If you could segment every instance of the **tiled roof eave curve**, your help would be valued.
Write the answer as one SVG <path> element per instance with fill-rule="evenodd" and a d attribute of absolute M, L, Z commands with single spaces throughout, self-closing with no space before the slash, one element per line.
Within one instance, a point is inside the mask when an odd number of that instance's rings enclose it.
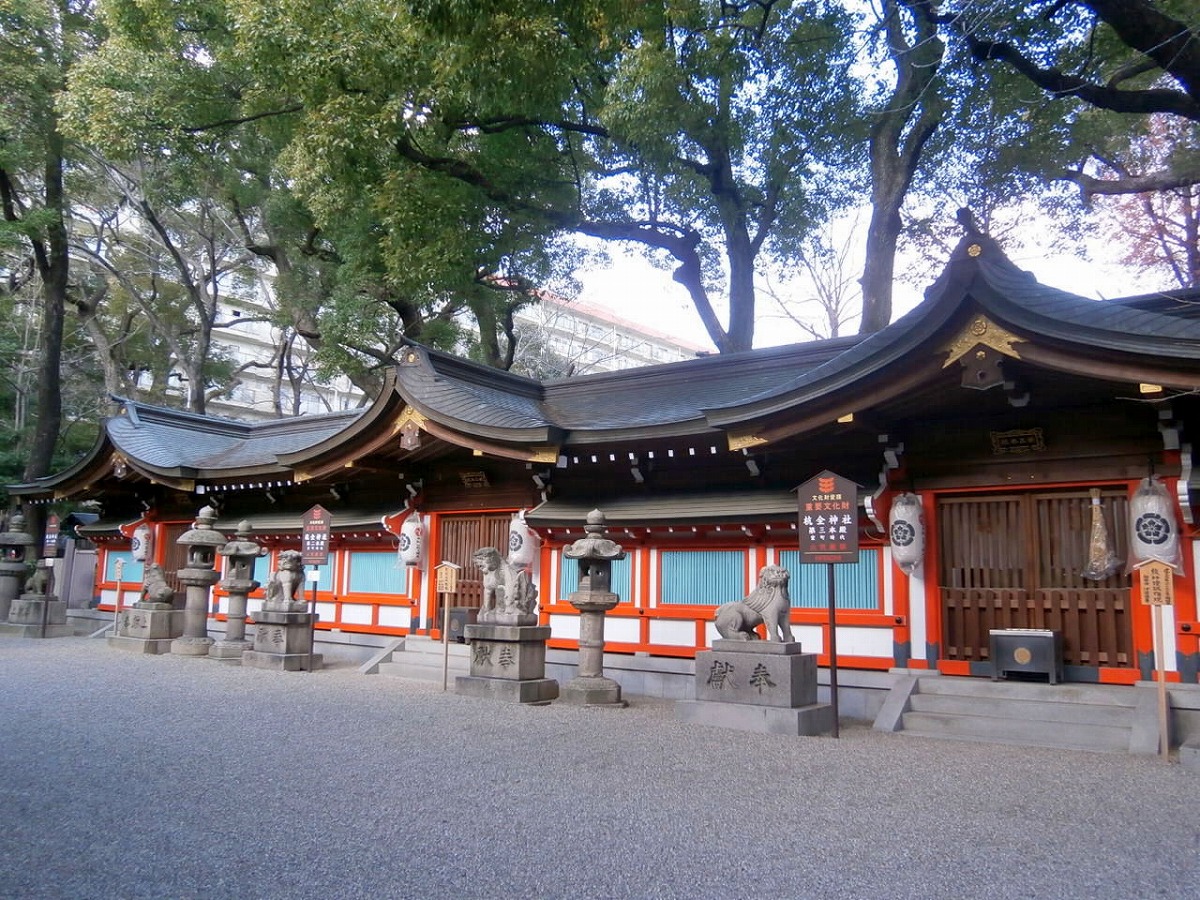
<path fill-rule="evenodd" d="M 948 321 L 958 309 L 958 302 L 944 289 L 935 298 L 936 284 L 927 293 L 928 300 L 897 321 L 870 336 L 828 362 L 803 374 L 776 390 L 750 398 L 740 403 L 708 408 L 703 411 L 709 425 L 715 428 L 728 429 L 741 423 L 780 413 L 804 403 L 820 399 L 836 392 L 850 389 L 866 377 L 896 362 L 915 350 Z"/>

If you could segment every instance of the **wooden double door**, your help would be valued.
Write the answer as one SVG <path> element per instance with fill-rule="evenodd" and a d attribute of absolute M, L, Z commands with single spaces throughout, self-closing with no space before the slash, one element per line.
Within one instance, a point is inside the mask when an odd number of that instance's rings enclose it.
<path fill-rule="evenodd" d="M 449 602 L 456 607 L 480 608 L 482 600 L 482 574 L 472 559 L 476 551 L 485 547 L 494 547 L 505 557 L 508 552 L 508 532 L 512 515 L 506 512 L 453 515 L 444 515 L 439 518 L 438 564 L 444 561 L 459 565 L 456 595 Z M 435 628 L 441 627 L 442 617 L 440 605 L 442 597 L 438 594 L 433 601 L 432 620 Z"/>
<path fill-rule="evenodd" d="M 1053 629 L 1062 632 L 1064 663 L 1072 666 L 1129 668 L 1135 666 L 1130 605 L 1131 580 L 1122 569 L 1098 581 L 1085 577 L 1093 524 L 1093 498 L 1085 491 L 942 497 L 937 501 L 938 577 L 942 611 L 943 658 L 977 663 L 989 660 L 989 631 L 1001 628 Z M 1113 550 L 1123 563 L 1127 557 L 1128 502 L 1124 488 L 1102 490 L 1099 499 Z"/>

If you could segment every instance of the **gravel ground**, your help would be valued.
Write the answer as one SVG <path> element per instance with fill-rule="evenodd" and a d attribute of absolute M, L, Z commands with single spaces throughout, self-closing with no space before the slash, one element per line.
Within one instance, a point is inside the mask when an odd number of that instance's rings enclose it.
<path fill-rule="evenodd" d="M 841 738 L 791 738 L 689 726 L 675 720 L 670 702 L 634 698 L 629 709 L 522 708 L 440 692 L 440 685 L 360 675 L 347 660 L 310 675 L 225 667 L 200 659 L 129 655 L 83 637 L 40 641 L 0 636 L 0 897 L 111 898 L 467 898 L 933 898 L 1006 897 L 1135 898 L 1200 896 L 1200 783 L 1194 774 L 1159 759 L 991 746 L 880 734 L 861 724 L 843 723 Z"/>

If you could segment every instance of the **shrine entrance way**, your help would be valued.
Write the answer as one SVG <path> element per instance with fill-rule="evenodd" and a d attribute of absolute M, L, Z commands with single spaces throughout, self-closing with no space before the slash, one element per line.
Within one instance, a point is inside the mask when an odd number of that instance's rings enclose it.
<path fill-rule="evenodd" d="M 1053 629 L 1063 634 L 1063 663 L 1068 666 L 1135 668 L 1130 605 L 1131 578 L 1120 572 L 1098 582 L 1082 576 L 1088 557 L 1092 526 L 1092 497 L 1086 490 L 1074 491 L 941 497 L 937 501 L 938 543 L 938 583 L 941 603 L 943 659 L 983 663 L 990 660 L 989 630 L 1009 628 Z M 1101 490 L 1100 499 L 1113 550 L 1124 564 L 1127 557 L 1128 501 L 1124 487 Z"/>
<path fill-rule="evenodd" d="M 449 600 L 453 607 L 480 608 L 482 600 L 482 574 L 471 558 L 482 547 L 495 547 L 503 556 L 507 556 L 508 536 L 511 514 L 505 512 L 441 516 L 438 525 L 438 559 L 433 563 L 449 562 L 460 566 L 457 582 L 457 595 Z M 441 596 L 435 594 L 431 606 L 432 628 L 440 632 L 442 620 Z"/>

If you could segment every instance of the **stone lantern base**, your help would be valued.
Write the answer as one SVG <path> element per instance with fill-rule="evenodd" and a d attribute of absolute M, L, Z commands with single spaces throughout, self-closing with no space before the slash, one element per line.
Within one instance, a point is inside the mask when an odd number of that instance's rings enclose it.
<path fill-rule="evenodd" d="M 621 697 L 621 684 L 600 674 L 599 676 L 578 676 L 563 686 L 561 697 L 562 702 L 573 705 L 592 707 L 625 707 L 629 704 Z"/>
<path fill-rule="evenodd" d="M 303 671 L 320 669 L 323 664 L 323 655 L 311 652 L 313 645 L 313 629 L 318 618 L 316 613 L 292 611 L 263 610 L 255 614 L 254 619 L 256 625 L 253 648 L 244 652 L 241 657 L 242 665 L 256 668 L 289 671 Z"/>
<path fill-rule="evenodd" d="M 111 648 L 146 654 L 163 654 L 171 652 L 172 641 L 183 634 L 183 612 L 165 604 L 148 602 L 135 604 L 121 611 L 118 618 L 117 635 L 108 637 L 107 642 Z"/>
<path fill-rule="evenodd" d="M 246 639 L 238 640 L 216 640 L 209 649 L 208 657 L 224 664 L 235 665 L 243 665 L 243 654 L 253 648 L 253 643 Z"/>
<path fill-rule="evenodd" d="M 539 705 L 548 703 L 560 695 L 557 681 L 545 677 L 546 643 L 552 630 L 547 626 L 526 625 L 469 624 L 464 627 L 464 636 L 471 646 L 470 675 L 456 677 L 455 692 L 459 694 L 524 704 Z"/>
<path fill-rule="evenodd" d="M 800 642 L 715 640 L 712 649 L 696 655 L 695 700 L 677 701 L 677 716 L 686 722 L 751 731 L 797 735 L 817 735 L 831 732 L 834 724 L 832 706 L 817 702 L 817 655 L 802 653 Z"/>
<path fill-rule="evenodd" d="M 72 636 L 73 631 L 66 621 L 66 602 L 43 594 L 25 594 L 11 601 L 7 623 L 0 625 L 0 634 L 32 638 L 45 638 Z"/>

